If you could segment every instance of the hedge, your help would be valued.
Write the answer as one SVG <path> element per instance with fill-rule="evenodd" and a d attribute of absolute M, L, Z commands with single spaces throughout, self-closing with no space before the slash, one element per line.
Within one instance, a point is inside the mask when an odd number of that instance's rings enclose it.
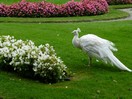
<path fill-rule="evenodd" d="M 87 0 L 78 2 L 72 1 L 70 1 L 64 4 L 60 5 L 55 4 L 44 1 L 40 2 L 28 2 L 24 1 L 10 5 L 0 4 L 0 16 L 3 17 L 60 17 L 75 16 L 79 16 L 96 15 L 103 14 L 108 12 L 108 5 L 106 1 L 104 0 Z"/>

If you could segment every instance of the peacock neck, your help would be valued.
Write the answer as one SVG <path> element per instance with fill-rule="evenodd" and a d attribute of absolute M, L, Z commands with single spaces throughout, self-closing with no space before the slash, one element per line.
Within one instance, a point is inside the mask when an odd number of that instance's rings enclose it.
<path fill-rule="evenodd" d="M 72 41 L 73 45 L 78 48 L 80 48 L 80 42 L 79 35 L 77 34 L 75 35 L 74 36 L 74 37 Z"/>

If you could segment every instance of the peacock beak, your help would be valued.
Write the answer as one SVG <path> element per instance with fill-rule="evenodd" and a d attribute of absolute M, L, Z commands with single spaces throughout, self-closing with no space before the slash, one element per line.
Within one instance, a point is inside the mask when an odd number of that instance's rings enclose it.
<path fill-rule="evenodd" d="M 76 32 L 76 30 L 75 30 L 71 32 L 73 33 L 71 34 L 75 34 Z"/>

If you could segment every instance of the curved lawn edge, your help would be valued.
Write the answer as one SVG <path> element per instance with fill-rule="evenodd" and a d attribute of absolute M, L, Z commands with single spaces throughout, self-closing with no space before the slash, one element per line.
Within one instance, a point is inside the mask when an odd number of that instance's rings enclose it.
<path fill-rule="evenodd" d="M 125 18 L 129 16 L 129 13 L 122 11 L 121 11 L 118 9 L 125 8 L 131 8 L 132 6 L 132 5 L 122 5 L 124 6 L 118 5 L 120 6 L 110 6 L 109 11 L 107 14 L 94 16 L 89 16 L 73 17 L 62 17 L 46 18 L 25 18 L 9 17 L 0 17 L 0 23 L 66 23 L 81 22 L 89 22 L 100 21 L 111 20 Z"/>

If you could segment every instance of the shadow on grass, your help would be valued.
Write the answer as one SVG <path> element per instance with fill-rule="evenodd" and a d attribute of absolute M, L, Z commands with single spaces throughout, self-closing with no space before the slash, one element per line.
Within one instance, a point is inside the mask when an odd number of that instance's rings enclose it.
<path fill-rule="evenodd" d="M 92 67 L 89 68 L 92 68 L 97 71 L 106 71 L 115 72 L 119 72 L 122 71 L 114 66 L 108 65 L 110 64 L 98 63 L 94 63 Z"/>

